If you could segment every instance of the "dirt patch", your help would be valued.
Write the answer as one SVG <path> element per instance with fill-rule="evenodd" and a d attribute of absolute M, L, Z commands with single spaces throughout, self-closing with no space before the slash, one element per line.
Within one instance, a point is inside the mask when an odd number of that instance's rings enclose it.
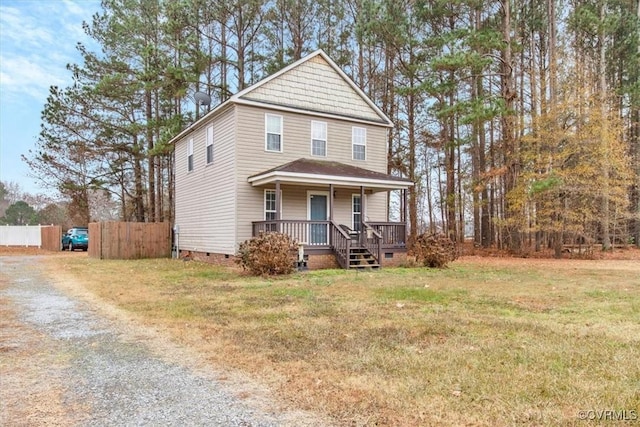
<path fill-rule="evenodd" d="M 38 255 L 50 255 L 58 253 L 49 251 L 36 247 L 12 246 L 0 246 L 0 256 L 4 255 L 9 256 L 16 255 L 14 256 L 25 255 L 31 255 L 29 256 Z"/>

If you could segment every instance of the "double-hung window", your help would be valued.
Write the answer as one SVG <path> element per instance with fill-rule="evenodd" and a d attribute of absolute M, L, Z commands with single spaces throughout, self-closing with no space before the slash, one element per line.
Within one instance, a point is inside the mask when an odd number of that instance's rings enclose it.
<path fill-rule="evenodd" d="M 366 129 L 359 127 L 352 127 L 352 160 L 366 160 Z"/>
<path fill-rule="evenodd" d="M 283 146 L 282 135 L 283 120 L 282 116 L 270 114 L 265 114 L 265 128 L 266 132 L 265 141 L 265 150 L 275 152 L 282 152 L 282 144 Z"/>
<path fill-rule="evenodd" d="M 206 130 L 206 163 L 209 164 L 213 163 L 213 157 L 214 153 L 213 148 L 213 139 L 214 135 L 213 132 L 213 126 L 209 126 Z"/>
<path fill-rule="evenodd" d="M 326 157 L 327 153 L 327 125 L 325 122 L 311 121 L 311 155 L 316 156 Z"/>
<path fill-rule="evenodd" d="M 360 195 L 352 195 L 352 229 L 359 232 L 361 231 L 362 209 L 362 200 Z"/>
<path fill-rule="evenodd" d="M 264 194 L 264 217 L 265 221 L 274 221 L 277 219 L 276 198 L 276 190 L 265 189 Z M 269 224 L 264 228 L 268 231 L 277 231 L 277 224 Z"/>
<path fill-rule="evenodd" d="M 194 168 L 193 147 L 194 143 L 193 138 L 190 138 L 188 142 L 188 146 L 187 161 L 188 171 L 192 171 Z"/>

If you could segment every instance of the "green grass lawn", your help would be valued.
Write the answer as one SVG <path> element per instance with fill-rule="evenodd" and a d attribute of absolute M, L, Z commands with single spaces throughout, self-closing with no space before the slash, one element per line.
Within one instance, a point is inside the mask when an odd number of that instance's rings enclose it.
<path fill-rule="evenodd" d="M 140 316 L 144 321 L 163 326 L 178 340 L 205 354 L 214 364 L 243 370 L 267 382 L 290 406 L 327 413 L 344 425 L 576 425 L 598 425 L 598 420 L 581 420 L 581 416 L 627 418 L 614 425 L 640 423 L 640 262 L 466 258 L 455 262 L 447 269 L 387 269 L 371 272 L 333 270 L 306 272 L 283 278 L 252 278 L 229 269 L 199 263 L 168 260 L 108 261 L 79 257 L 54 257 L 49 260 L 52 274 L 75 279 L 93 293 Z"/>

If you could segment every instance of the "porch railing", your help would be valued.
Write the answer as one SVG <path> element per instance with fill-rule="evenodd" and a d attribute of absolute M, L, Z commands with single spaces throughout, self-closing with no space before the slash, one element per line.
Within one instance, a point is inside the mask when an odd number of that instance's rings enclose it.
<path fill-rule="evenodd" d="M 379 234 L 382 240 L 381 244 L 383 248 L 406 248 L 406 223 L 390 222 L 368 222 L 367 224 Z"/>
<path fill-rule="evenodd" d="M 330 240 L 331 234 L 329 230 L 330 221 L 285 220 L 270 220 L 268 221 L 261 221 L 253 222 L 253 236 L 257 236 L 261 233 L 278 232 L 289 235 L 298 242 L 306 245 L 319 247 L 322 246 L 331 246 Z"/>
<path fill-rule="evenodd" d="M 362 235 L 352 235 L 348 233 L 338 224 L 334 221 L 282 220 L 270 220 L 252 222 L 254 237 L 262 233 L 277 232 L 287 234 L 297 241 L 309 247 L 322 248 L 332 248 L 341 267 L 348 268 L 350 251 L 355 246 L 361 246 L 367 249 L 380 262 L 383 249 L 394 248 L 405 248 L 406 227 L 404 223 L 382 222 L 365 222 Z"/>
<path fill-rule="evenodd" d="M 270 220 L 268 221 L 259 221 L 253 222 L 253 235 L 256 236 L 263 232 L 281 232 L 289 235 L 299 242 L 312 246 L 329 246 L 333 244 L 330 239 L 333 234 L 329 228 L 330 221 L 287 220 Z M 406 224 L 394 222 L 366 222 L 367 226 L 374 231 L 380 236 L 382 248 L 406 248 Z"/>

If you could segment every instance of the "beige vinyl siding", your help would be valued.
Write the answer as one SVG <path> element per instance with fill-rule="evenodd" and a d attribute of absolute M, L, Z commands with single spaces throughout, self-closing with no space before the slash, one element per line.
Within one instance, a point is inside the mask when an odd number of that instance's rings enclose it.
<path fill-rule="evenodd" d="M 270 110 L 238 105 L 234 105 L 214 118 L 214 163 L 206 165 L 206 129 L 208 122 L 176 143 L 176 222 L 180 227 L 180 249 L 205 252 L 234 254 L 239 243 L 252 237 L 252 222 L 264 220 L 264 188 L 254 188 L 246 181 L 249 176 L 303 157 L 309 157 L 312 116 L 278 112 L 283 116 L 283 153 L 265 152 L 264 147 L 264 115 Z M 386 128 L 367 125 L 367 161 L 351 161 L 351 145 L 352 123 L 345 121 L 326 119 L 327 127 L 327 157 L 322 159 L 338 161 L 380 172 L 386 172 Z M 282 185 L 282 207 L 283 219 L 307 220 L 307 187 Z M 359 194 L 359 188 L 338 188 L 334 206 L 334 217 L 338 223 L 351 224 L 351 194 Z M 382 221 L 386 219 L 386 192 L 366 195 L 366 217 L 371 221 Z M 190 138 L 194 138 L 194 171 L 187 172 L 187 145 Z M 328 191 L 328 187 L 313 187 L 317 190 Z M 228 179 L 235 176 L 235 182 Z"/>
<path fill-rule="evenodd" d="M 352 195 L 361 193 L 359 188 L 340 188 L 336 190 L 336 196 L 334 202 L 334 220 L 339 224 L 344 224 L 351 227 L 352 221 L 351 215 L 352 213 Z M 365 221 L 386 221 L 386 192 L 371 193 L 365 195 L 365 200 L 364 204 L 365 210 Z"/>
<path fill-rule="evenodd" d="M 244 95 L 243 99 L 269 103 L 306 110 L 351 117 L 356 117 L 367 120 L 382 121 L 382 119 L 372 107 L 320 56 L 316 56 L 292 69 L 277 78 L 267 82 Z"/>
<path fill-rule="evenodd" d="M 252 175 L 300 158 L 311 158 L 310 152 L 311 136 L 311 122 L 319 120 L 315 116 L 285 112 L 274 112 L 267 109 L 248 106 L 237 105 L 238 133 L 238 161 L 239 165 L 238 174 L 243 175 L 245 179 Z M 386 153 L 386 141 L 387 129 L 381 126 L 369 125 L 334 119 L 322 119 L 327 125 L 327 156 L 315 159 L 336 161 L 383 173 L 387 172 Z M 266 152 L 264 145 L 265 135 L 265 130 L 264 126 L 266 113 L 283 116 L 282 139 L 283 152 Z M 365 128 L 367 136 L 367 152 L 365 161 L 352 160 L 352 130 L 353 126 Z"/>
<path fill-rule="evenodd" d="M 294 160 L 310 157 L 311 122 L 318 119 L 309 115 L 281 112 L 276 113 L 283 116 L 283 152 L 266 152 L 264 148 L 264 116 L 271 110 L 241 105 L 236 108 L 237 122 L 237 176 L 237 238 L 239 243 L 251 237 L 253 221 L 260 221 L 264 219 L 264 188 L 253 188 L 247 181 L 248 177 Z M 365 125 L 333 119 L 323 119 L 327 124 L 327 157 L 322 159 L 336 161 L 380 172 L 386 173 L 386 128 L 372 125 Z M 307 220 L 307 187 L 283 185 L 281 189 L 283 198 L 282 205 L 283 219 Z M 351 194 L 360 192 L 358 187 L 352 189 L 336 189 L 338 195 L 334 209 L 334 216 L 340 223 L 351 224 Z M 367 161 L 355 161 L 351 159 L 352 129 L 354 125 L 367 128 Z M 384 221 L 386 217 L 386 193 L 377 193 L 372 195 L 367 195 L 367 217 L 372 221 Z M 313 187 L 321 191 L 328 191 L 328 187 Z"/>
<path fill-rule="evenodd" d="M 176 217 L 175 222 L 180 228 L 180 249 L 214 253 L 234 254 L 236 249 L 235 220 L 236 203 L 234 181 L 228 178 L 235 176 L 235 137 L 234 132 L 235 120 L 234 107 L 221 112 L 188 135 L 176 144 L 175 154 L 176 158 Z M 206 129 L 211 123 L 214 128 L 214 162 L 206 165 Z M 187 173 L 186 156 L 187 142 L 190 138 L 194 138 L 194 170 Z"/>

